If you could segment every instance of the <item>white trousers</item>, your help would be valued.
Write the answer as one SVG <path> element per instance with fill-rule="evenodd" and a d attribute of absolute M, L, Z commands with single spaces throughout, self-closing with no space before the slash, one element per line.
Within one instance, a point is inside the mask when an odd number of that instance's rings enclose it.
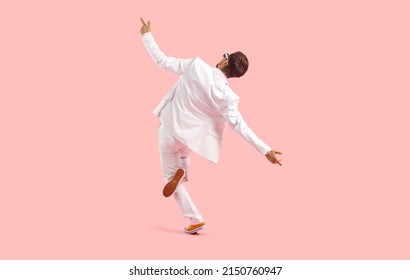
<path fill-rule="evenodd" d="M 163 125 L 160 125 L 158 132 L 160 155 L 161 169 L 166 183 L 172 179 L 176 171 L 180 168 L 184 169 L 187 177 L 189 167 L 190 159 L 189 157 L 191 150 L 170 134 Z M 182 212 L 183 216 L 190 219 L 191 224 L 195 224 L 203 222 L 203 219 L 188 193 L 183 183 L 180 183 L 173 195 Z"/>

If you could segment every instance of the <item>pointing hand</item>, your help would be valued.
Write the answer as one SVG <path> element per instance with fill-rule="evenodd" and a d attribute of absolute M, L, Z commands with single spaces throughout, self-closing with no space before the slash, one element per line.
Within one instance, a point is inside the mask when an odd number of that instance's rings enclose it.
<path fill-rule="evenodd" d="M 272 150 L 273 151 L 271 151 L 265 155 L 268 160 L 272 163 L 275 164 L 279 164 L 281 167 L 282 165 L 280 161 L 282 161 L 276 157 L 277 153 L 279 155 L 283 154 L 281 152 Z"/>
<path fill-rule="evenodd" d="M 151 32 L 150 22 L 148 19 L 148 24 L 146 24 L 144 20 L 141 18 L 140 18 L 143 25 L 142 26 L 140 30 L 141 35 L 142 35 L 147 32 Z"/>

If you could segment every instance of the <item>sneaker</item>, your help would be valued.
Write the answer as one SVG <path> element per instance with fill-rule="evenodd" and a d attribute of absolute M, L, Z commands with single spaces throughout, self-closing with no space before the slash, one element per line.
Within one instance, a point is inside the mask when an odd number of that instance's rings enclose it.
<path fill-rule="evenodd" d="M 199 231 L 200 230 L 202 230 L 205 226 L 205 222 L 202 222 L 202 223 L 191 225 L 187 227 L 184 228 L 185 233 L 192 234 L 193 234 Z"/>
<path fill-rule="evenodd" d="M 182 182 L 182 181 L 185 176 L 185 171 L 182 169 L 178 169 L 175 174 L 172 180 L 168 182 L 165 186 L 163 190 L 163 194 L 165 197 L 169 197 L 170 196 L 174 193 L 180 182 Z"/>

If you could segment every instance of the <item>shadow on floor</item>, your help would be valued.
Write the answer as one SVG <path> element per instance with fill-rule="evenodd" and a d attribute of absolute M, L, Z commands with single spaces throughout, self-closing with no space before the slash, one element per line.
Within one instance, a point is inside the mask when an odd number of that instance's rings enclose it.
<path fill-rule="evenodd" d="M 182 230 L 180 230 L 172 229 L 160 226 L 150 226 L 151 229 L 158 231 L 169 233 L 182 235 L 195 236 L 200 236 L 205 234 L 199 232 L 194 234 L 187 234 Z"/>

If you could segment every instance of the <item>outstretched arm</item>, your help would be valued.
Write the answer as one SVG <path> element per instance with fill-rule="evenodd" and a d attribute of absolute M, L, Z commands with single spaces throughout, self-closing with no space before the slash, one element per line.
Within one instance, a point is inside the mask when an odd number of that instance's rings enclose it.
<path fill-rule="evenodd" d="M 281 160 L 276 156 L 283 154 L 280 152 L 272 149 L 260 139 L 256 135 L 250 128 L 243 119 L 241 114 L 238 109 L 239 97 L 232 94 L 231 99 L 223 110 L 223 115 L 225 119 L 229 124 L 232 129 L 239 134 L 249 143 L 253 146 L 269 160 L 272 164 L 278 164 L 282 167 Z"/>
<path fill-rule="evenodd" d="M 160 50 L 155 40 L 151 31 L 151 25 L 149 20 L 147 23 L 141 18 L 142 28 L 141 26 L 140 32 L 142 36 L 143 41 L 147 49 L 155 63 L 161 68 L 163 68 L 169 71 L 174 72 L 180 74 L 184 73 L 188 68 L 193 59 L 182 59 L 173 57 L 169 57 L 165 55 L 165 53 Z"/>

